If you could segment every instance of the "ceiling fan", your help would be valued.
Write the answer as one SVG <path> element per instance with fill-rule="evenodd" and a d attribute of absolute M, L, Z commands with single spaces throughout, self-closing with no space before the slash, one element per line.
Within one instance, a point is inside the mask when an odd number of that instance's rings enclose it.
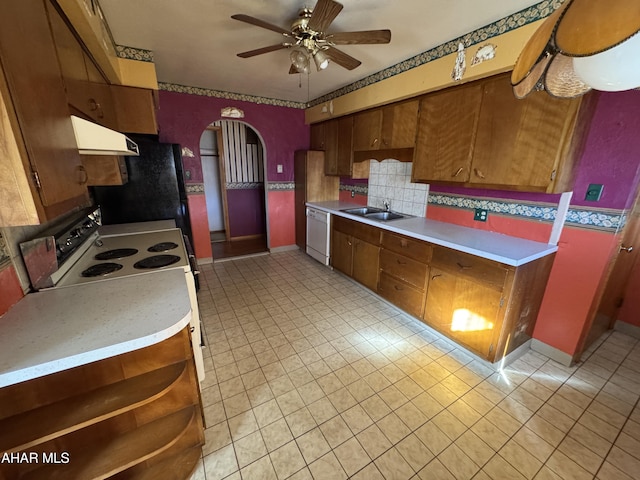
<path fill-rule="evenodd" d="M 351 71 L 360 65 L 360 61 L 336 48 L 335 45 L 365 44 L 386 44 L 390 42 L 391 36 L 390 30 L 379 30 L 327 33 L 327 29 L 343 8 L 343 5 L 333 0 L 319 0 L 313 9 L 304 8 L 300 10 L 299 15 L 288 30 L 253 17 L 241 14 L 232 15 L 231 18 L 279 33 L 285 37 L 282 43 L 244 52 L 237 54 L 240 58 L 247 58 L 278 50 L 290 48 L 291 65 L 289 74 L 308 73 L 311 59 L 315 63 L 318 71 L 325 69 L 331 61 Z"/>

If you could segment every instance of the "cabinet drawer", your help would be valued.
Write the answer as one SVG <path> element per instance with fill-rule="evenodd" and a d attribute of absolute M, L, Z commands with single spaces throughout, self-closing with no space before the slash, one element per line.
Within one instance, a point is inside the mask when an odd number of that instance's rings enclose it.
<path fill-rule="evenodd" d="M 407 257 L 395 253 L 383 248 L 380 255 L 380 268 L 385 273 L 400 279 L 416 287 L 421 290 L 424 290 L 426 276 L 428 268 L 426 264 L 418 262 Z"/>
<path fill-rule="evenodd" d="M 456 274 L 482 283 L 495 289 L 502 290 L 504 285 L 505 279 L 508 269 L 505 265 L 472 255 L 442 247 L 434 247 L 431 265 Z"/>
<path fill-rule="evenodd" d="M 336 230 L 360 239 L 375 245 L 380 245 L 380 229 L 369 225 L 337 216 L 333 216 L 333 228 Z"/>
<path fill-rule="evenodd" d="M 381 271 L 378 287 L 378 293 L 383 297 L 398 307 L 414 316 L 420 318 L 423 312 L 425 299 L 425 294 L 424 292 Z"/>
<path fill-rule="evenodd" d="M 431 258 L 432 250 L 432 246 L 426 242 L 383 231 L 382 236 L 382 246 L 386 249 L 390 250 L 404 256 L 411 258 L 420 262 L 429 263 Z"/>

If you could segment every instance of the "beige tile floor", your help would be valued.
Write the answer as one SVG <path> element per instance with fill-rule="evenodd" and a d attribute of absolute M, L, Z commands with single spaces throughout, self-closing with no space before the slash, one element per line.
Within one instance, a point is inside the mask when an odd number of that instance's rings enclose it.
<path fill-rule="evenodd" d="M 530 351 L 501 372 L 494 372 L 466 352 L 439 338 L 413 317 L 409 317 L 345 277 L 326 268 L 296 250 L 204 266 L 199 300 L 208 346 L 204 355 L 207 374 L 202 395 L 207 426 L 203 458 L 192 480 L 237 479 L 448 479 L 508 480 L 529 479 L 640 479 L 640 342 L 619 332 L 606 335 L 589 350 L 580 365 L 570 369 Z"/>

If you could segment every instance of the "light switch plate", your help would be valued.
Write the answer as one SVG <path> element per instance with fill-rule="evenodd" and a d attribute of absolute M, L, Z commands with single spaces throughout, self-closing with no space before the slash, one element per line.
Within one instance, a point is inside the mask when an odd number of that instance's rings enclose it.
<path fill-rule="evenodd" d="M 277 173 L 283 173 L 283 166 L 282 164 L 278 164 L 277 167 Z"/>
<path fill-rule="evenodd" d="M 603 189 L 603 184 L 589 184 L 585 197 L 585 201 L 599 201 L 601 197 Z"/>

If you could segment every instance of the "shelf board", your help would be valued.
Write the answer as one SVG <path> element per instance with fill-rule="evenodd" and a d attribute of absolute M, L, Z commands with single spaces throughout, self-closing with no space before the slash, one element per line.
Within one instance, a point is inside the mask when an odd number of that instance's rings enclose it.
<path fill-rule="evenodd" d="M 178 441 L 183 434 L 194 424 L 196 411 L 193 405 L 187 408 L 149 423 L 119 436 L 111 441 L 95 446 L 75 455 L 70 463 L 63 465 L 47 465 L 22 475 L 21 480 L 36 480 L 45 478 L 49 480 L 95 480 L 108 478 L 149 459 L 165 451 Z"/>
<path fill-rule="evenodd" d="M 187 362 L 180 362 L 157 370 L 93 390 L 89 392 L 4 419 L 0 421 L 0 431 L 4 433 L 0 438 L 0 451 L 17 452 L 40 444 L 134 409 L 158 398 L 166 392 L 187 372 Z"/>

